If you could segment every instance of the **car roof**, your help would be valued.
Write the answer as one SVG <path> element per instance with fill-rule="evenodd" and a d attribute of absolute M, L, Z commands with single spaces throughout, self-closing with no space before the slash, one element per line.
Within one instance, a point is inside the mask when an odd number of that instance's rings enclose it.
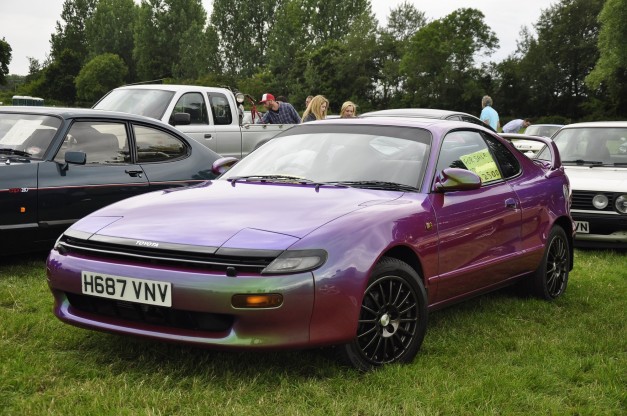
<path fill-rule="evenodd" d="M 138 84 L 136 85 L 127 85 L 116 88 L 114 90 L 142 89 L 143 90 L 158 90 L 178 92 L 195 91 L 203 90 L 206 91 L 220 92 L 229 91 L 228 89 L 224 88 L 193 85 L 171 84 Z"/>
<path fill-rule="evenodd" d="M 374 111 L 361 114 L 361 117 L 386 116 L 399 117 L 418 117 L 425 118 L 444 119 L 447 117 L 454 115 L 463 115 L 472 117 L 476 117 L 467 113 L 447 110 L 426 108 L 403 108 L 399 109 L 390 109 Z"/>
<path fill-rule="evenodd" d="M 95 109 L 85 108 L 53 107 L 37 106 L 5 106 L 0 108 L 0 113 L 28 114 L 49 115 L 59 116 L 68 119 L 78 117 L 113 118 L 136 121 L 147 122 L 153 124 L 168 125 L 155 119 L 129 113 Z"/>
<path fill-rule="evenodd" d="M 370 125 L 408 127 L 421 128 L 438 130 L 442 132 L 458 128 L 463 128 L 467 129 L 470 127 L 481 129 L 494 133 L 490 128 L 481 126 L 476 124 L 458 120 L 450 120 L 435 118 L 407 117 L 389 116 L 391 117 L 377 116 L 370 116 L 363 118 L 358 117 L 350 118 L 338 118 L 321 120 L 309 122 L 299 125 L 294 126 L 289 130 L 302 126 L 322 124 L 327 125 L 331 124 L 338 125 Z"/>
<path fill-rule="evenodd" d="M 569 124 L 561 128 L 563 129 L 572 128 L 607 128 L 616 127 L 627 128 L 627 121 L 599 121 L 595 122 L 586 122 Z"/>
<path fill-rule="evenodd" d="M 544 136 L 533 135 L 522 133 L 505 133 L 501 132 L 497 134 L 503 138 L 512 139 L 522 139 L 531 138 L 542 137 Z"/>

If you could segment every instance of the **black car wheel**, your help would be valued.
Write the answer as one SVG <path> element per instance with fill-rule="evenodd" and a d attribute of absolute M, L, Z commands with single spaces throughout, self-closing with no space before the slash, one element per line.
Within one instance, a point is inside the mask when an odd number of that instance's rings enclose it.
<path fill-rule="evenodd" d="M 343 358 L 356 368 L 366 371 L 385 364 L 397 362 L 402 363 L 410 362 L 418 352 L 426 331 L 427 321 L 427 296 L 419 275 L 408 264 L 393 258 L 383 258 L 375 267 L 363 297 L 356 338 L 339 349 Z"/>
<path fill-rule="evenodd" d="M 540 298 L 551 300 L 556 298 L 562 295 L 566 289 L 567 285 L 571 261 L 569 243 L 566 235 L 564 231 L 561 227 L 554 227 L 551 232 L 547 241 L 547 245 L 542 262 L 532 277 L 530 290 L 532 294 Z"/>

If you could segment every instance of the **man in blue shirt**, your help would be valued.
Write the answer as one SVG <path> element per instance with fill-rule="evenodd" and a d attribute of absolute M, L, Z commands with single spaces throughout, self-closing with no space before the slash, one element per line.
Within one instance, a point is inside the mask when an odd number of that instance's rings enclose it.
<path fill-rule="evenodd" d="M 502 129 L 503 133 L 517 133 L 520 129 L 528 127 L 531 123 L 529 119 L 515 119 L 505 124 Z"/>
<path fill-rule="evenodd" d="M 263 124 L 299 124 L 302 120 L 292 105 L 286 102 L 282 102 L 276 101 L 273 95 L 268 93 L 264 93 L 259 103 L 263 105 L 267 110 L 263 117 L 261 117 L 258 123 Z"/>
<path fill-rule="evenodd" d="M 490 125 L 496 132 L 500 126 L 498 113 L 492 107 L 493 103 L 491 97 L 486 95 L 482 99 L 482 111 L 480 115 L 480 119 L 486 124 Z"/>

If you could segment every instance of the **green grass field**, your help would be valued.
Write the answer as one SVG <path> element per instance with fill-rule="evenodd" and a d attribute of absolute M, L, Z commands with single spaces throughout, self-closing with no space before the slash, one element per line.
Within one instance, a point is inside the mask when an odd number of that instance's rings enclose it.
<path fill-rule="evenodd" d="M 393 365 L 365 375 L 336 363 L 330 350 L 231 353 L 211 351 L 128 338 L 88 331 L 63 324 L 52 315 L 52 297 L 45 282 L 44 255 L 0 259 L 0 414 L 17 415 L 423 415 L 627 415 L 627 332 L 625 314 L 627 303 L 627 253 L 578 250 L 566 295 L 553 303 L 515 296 L 510 289 L 497 292 L 433 313 L 422 350 L 411 365 Z"/>

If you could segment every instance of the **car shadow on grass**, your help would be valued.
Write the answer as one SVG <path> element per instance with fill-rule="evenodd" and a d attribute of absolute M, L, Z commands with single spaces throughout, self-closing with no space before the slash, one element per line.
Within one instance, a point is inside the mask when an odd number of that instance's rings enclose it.
<path fill-rule="evenodd" d="M 85 330 L 84 336 L 72 337 L 63 348 L 71 352 L 88 367 L 106 367 L 117 373 L 134 372 L 176 375 L 188 377 L 224 377 L 235 374 L 245 378 L 251 378 L 287 375 L 291 377 L 320 379 L 358 373 L 339 359 L 336 348 L 330 347 L 299 350 L 286 350 L 224 351 L 162 342 Z M 515 290 L 500 290 L 464 302 L 433 313 L 425 341 L 429 345 L 429 333 L 439 337 L 446 337 L 446 332 L 453 329 L 457 325 L 462 325 L 459 321 L 470 314 L 479 317 L 489 315 L 500 304 L 520 301 L 520 297 Z M 420 359 L 420 352 L 414 362 Z"/>

